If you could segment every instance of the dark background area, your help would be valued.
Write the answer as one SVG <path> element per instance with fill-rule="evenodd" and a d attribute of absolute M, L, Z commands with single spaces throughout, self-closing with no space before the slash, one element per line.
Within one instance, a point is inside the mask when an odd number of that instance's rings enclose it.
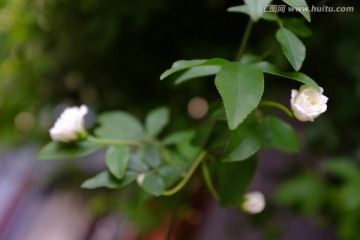
<path fill-rule="evenodd" d="M 32 147 L 49 140 L 48 131 L 63 105 L 87 104 L 96 113 L 119 109 L 131 112 L 141 118 L 151 109 L 160 105 L 170 105 L 172 120 L 170 129 L 180 129 L 200 124 L 188 115 L 186 107 L 189 100 L 196 96 L 202 96 L 210 102 L 216 101 L 219 97 L 211 78 L 198 79 L 177 86 L 169 79 L 160 82 L 159 76 L 175 61 L 181 59 L 203 59 L 217 57 L 234 60 L 248 17 L 237 13 L 227 13 L 226 8 L 243 3 L 239 1 L 214 0 L 180 1 L 152 0 L 81 0 L 77 1 L 63 0 L 2 0 L 0 4 L 0 142 L 3 149 Z M 296 224 L 325 231 L 325 235 L 310 235 L 306 239 L 359 239 L 360 235 L 356 232 L 360 223 L 360 189 L 359 150 L 360 58 L 359 1 L 326 1 L 327 6 L 354 6 L 356 11 L 349 13 L 314 13 L 308 26 L 312 29 L 312 36 L 302 39 L 307 47 L 307 56 L 301 71 L 315 79 L 329 99 L 327 112 L 310 125 L 291 121 L 298 129 L 303 151 L 297 155 L 286 156 L 273 151 L 261 153 L 261 166 L 262 181 L 271 183 L 267 195 L 270 199 L 269 208 L 263 215 L 240 220 L 246 222 L 245 226 L 256 226 L 257 232 L 245 239 L 287 239 L 286 231 L 278 226 L 285 226 L 283 218 L 301 216 Z M 97 166 L 89 169 L 83 164 L 69 167 L 69 163 L 59 164 L 55 175 L 48 175 L 45 186 L 55 186 L 64 180 L 66 189 L 78 189 L 83 175 L 89 175 Z M 275 42 L 276 25 L 271 22 L 261 21 L 255 24 L 248 46 L 248 53 L 260 54 Z M 297 83 L 277 78 L 266 76 L 265 99 L 277 100 L 289 106 L 290 89 L 299 87 Z M 106 191 L 85 194 L 84 201 L 98 201 L 104 205 L 119 195 Z M 284 70 L 291 70 L 280 50 L 268 59 Z M 129 219 L 144 216 L 141 210 L 135 211 L 136 205 L 127 204 Z M 0 167 L 7 170 L 5 162 L 9 153 L 4 149 Z M 116 206 L 98 210 L 102 213 L 120 209 Z M 267 185 L 256 180 L 253 186 L 264 189 Z M 280 216 L 275 225 L 268 220 L 274 216 Z M 219 210 L 202 207 L 201 211 L 210 212 Z M 288 17 L 301 17 L 301 14 L 284 14 Z M 318 4 L 318 1 L 307 1 L 309 5 Z M 205 192 L 198 197 L 207 199 Z M 39 167 L 37 162 L 32 167 Z"/>

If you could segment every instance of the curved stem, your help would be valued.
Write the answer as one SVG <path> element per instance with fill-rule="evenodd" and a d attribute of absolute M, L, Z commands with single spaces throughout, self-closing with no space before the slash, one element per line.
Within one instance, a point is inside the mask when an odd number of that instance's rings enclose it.
<path fill-rule="evenodd" d="M 292 113 L 288 108 L 281 104 L 276 102 L 270 101 L 261 101 L 260 104 L 260 106 L 265 106 L 274 107 L 279 109 L 285 112 L 289 117 L 293 118 L 293 114 Z"/>
<path fill-rule="evenodd" d="M 247 45 L 250 35 L 254 22 L 250 19 L 249 19 L 248 23 L 247 23 L 243 37 L 241 41 L 240 45 L 236 58 L 237 60 L 241 60 L 242 57 L 244 53 L 247 46 Z"/>
<path fill-rule="evenodd" d="M 164 192 L 161 194 L 167 196 L 172 195 L 179 191 L 188 181 L 195 171 L 199 165 L 203 160 L 206 156 L 206 151 L 201 151 L 190 168 L 188 172 L 187 172 L 182 180 L 174 187 Z"/>
<path fill-rule="evenodd" d="M 214 198 L 215 200 L 219 201 L 219 196 L 217 192 L 214 187 L 213 183 L 212 183 L 209 171 L 207 165 L 205 161 L 203 161 L 202 164 L 202 171 L 206 185 L 207 185 L 208 189 Z"/>
<path fill-rule="evenodd" d="M 111 139 L 97 138 L 92 136 L 88 136 L 87 140 L 90 142 L 95 143 L 109 145 L 115 145 L 128 146 L 132 146 L 139 147 L 143 145 L 141 143 L 136 141 L 120 140 Z"/>

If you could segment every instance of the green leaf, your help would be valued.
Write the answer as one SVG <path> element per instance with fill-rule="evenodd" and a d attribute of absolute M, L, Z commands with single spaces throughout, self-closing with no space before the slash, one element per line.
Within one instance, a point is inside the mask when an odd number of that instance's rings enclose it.
<path fill-rule="evenodd" d="M 95 134 L 100 137 L 105 138 L 115 139 L 122 140 L 132 140 L 136 139 L 136 140 L 140 139 L 143 132 L 143 128 L 140 122 L 134 117 L 128 113 L 119 111 L 105 113 L 99 116 L 99 121 L 102 126 L 101 126 L 95 130 Z"/>
<path fill-rule="evenodd" d="M 200 148 L 205 148 L 209 141 L 216 123 L 217 122 L 213 120 L 209 120 L 198 129 L 195 134 L 193 140 L 192 138 L 192 143 L 196 146 Z"/>
<path fill-rule="evenodd" d="M 245 65 L 248 64 L 256 63 L 261 61 L 261 58 L 258 56 L 251 54 L 244 54 L 241 59 L 240 62 L 240 63 Z"/>
<path fill-rule="evenodd" d="M 186 156 L 182 156 L 182 154 L 177 151 L 169 149 L 168 148 L 168 152 L 171 157 L 172 162 L 171 163 L 173 166 L 181 168 L 188 167 L 191 162 Z"/>
<path fill-rule="evenodd" d="M 161 156 L 159 150 L 152 144 L 146 144 L 143 149 L 143 155 L 144 163 L 145 163 L 152 168 L 155 168 L 159 166 L 161 162 Z"/>
<path fill-rule="evenodd" d="M 128 169 L 129 169 L 136 172 L 141 173 L 149 170 L 149 166 L 144 162 L 144 151 L 142 150 L 137 150 L 131 154 L 130 159 L 128 163 Z"/>
<path fill-rule="evenodd" d="M 264 12 L 263 16 L 262 14 L 262 19 L 269 21 L 277 21 L 277 14 L 275 13 L 268 12 Z"/>
<path fill-rule="evenodd" d="M 248 8 L 248 13 L 254 22 L 259 20 L 263 14 L 264 12 L 264 8 L 267 4 L 268 6 L 272 0 L 244 0 L 245 3 Z"/>
<path fill-rule="evenodd" d="M 263 125 L 264 129 L 263 135 L 264 133 L 264 140 L 263 140 L 265 147 L 272 147 L 289 153 L 294 152 L 298 152 L 300 148 L 300 143 L 295 131 L 292 126 L 280 119 L 272 116 L 269 116 L 264 119 Z"/>
<path fill-rule="evenodd" d="M 229 140 L 231 136 L 231 132 L 232 132 L 229 128 L 226 122 L 222 121 L 221 122 L 217 122 L 213 129 L 209 138 L 206 143 L 206 148 L 210 150 L 218 151 L 220 149 L 224 149 L 228 144 Z"/>
<path fill-rule="evenodd" d="M 82 188 L 91 189 L 102 187 L 112 188 L 111 189 L 123 187 L 129 184 L 135 180 L 138 174 L 134 172 L 130 171 L 127 171 L 121 180 L 120 180 L 113 176 L 110 172 L 106 171 L 104 171 L 89 179 L 84 182 L 81 186 Z"/>
<path fill-rule="evenodd" d="M 360 182 L 360 171 L 358 167 L 354 162 L 349 159 L 345 158 L 341 157 L 343 158 L 335 158 L 325 162 L 325 165 L 327 169 L 331 174 L 341 178 L 344 180 L 348 183 L 352 182 L 355 183 L 359 184 Z"/>
<path fill-rule="evenodd" d="M 311 20 L 310 11 L 309 13 L 309 8 L 305 0 L 283 0 L 283 2 L 284 2 L 290 6 L 294 8 L 298 11 L 310 22 Z"/>
<path fill-rule="evenodd" d="M 288 180 L 282 185 L 280 186 L 278 191 L 276 194 L 275 200 L 279 203 L 290 206 L 296 206 L 301 209 L 302 212 L 308 214 L 318 212 L 321 207 L 324 207 L 324 203 L 328 200 L 329 196 L 327 187 L 323 181 L 320 177 L 312 173 L 306 173 L 295 178 Z"/>
<path fill-rule="evenodd" d="M 181 131 L 175 132 L 169 135 L 162 140 L 162 143 L 165 145 L 171 145 L 176 144 L 185 140 L 192 138 L 192 137 L 194 134 L 195 133 L 191 130 L 187 130 L 185 131 Z"/>
<path fill-rule="evenodd" d="M 219 189 L 220 203 L 224 206 L 232 204 L 238 205 L 242 202 L 244 192 L 248 186 L 251 182 L 256 171 L 257 159 L 254 157 L 245 161 L 226 163 L 219 163 L 218 169 L 220 169 L 219 184 Z"/>
<path fill-rule="evenodd" d="M 176 147 L 177 152 L 180 156 L 182 158 L 184 166 L 185 165 L 191 163 L 195 158 L 198 154 L 200 150 L 198 147 L 193 145 L 191 141 L 192 141 L 192 137 L 191 139 L 186 140 L 177 144 Z"/>
<path fill-rule="evenodd" d="M 225 150 L 225 156 L 223 159 L 224 162 L 241 161 L 246 159 L 250 157 L 256 153 L 260 148 L 262 143 L 262 139 L 260 129 L 258 123 L 253 123 L 249 124 L 243 123 L 238 128 L 233 131 L 230 139 L 228 145 Z"/>
<path fill-rule="evenodd" d="M 336 200 L 340 200 L 339 203 L 339 208 L 340 208 L 345 212 L 351 212 L 358 211 L 360 207 L 360 203 L 359 184 L 357 183 L 352 183 L 348 184 L 344 184 L 346 185 L 340 189 L 339 194 L 339 198 Z"/>
<path fill-rule="evenodd" d="M 306 75 L 302 73 L 298 72 L 285 72 L 279 69 L 274 65 L 268 62 L 260 62 L 254 65 L 254 66 L 259 69 L 268 74 L 270 74 L 287 78 L 295 80 L 304 84 L 308 85 L 317 89 L 319 89 L 319 87 L 315 81 Z"/>
<path fill-rule="evenodd" d="M 214 59 L 205 60 L 207 59 L 197 60 L 180 60 L 174 63 L 171 68 L 165 71 L 160 77 L 161 80 L 177 72 L 188 69 L 193 67 L 204 66 L 222 66 L 222 65 L 227 63 L 228 61 L 224 59 L 218 58 L 212 58 Z"/>
<path fill-rule="evenodd" d="M 164 166 L 159 169 L 159 173 L 162 177 L 165 184 L 165 186 L 169 187 L 173 185 L 175 183 L 181 178 L 181 174 L 184 172 L 181 168 L 173 166 Z"/>
<path fill-rule="evenodd" d="M 288 60 L 296 71 L 299 71 L 305 59 L 306 54 L 306 50 L 305 46 L 302 42 L 294 33 L 287 29 L 282 27 L 276 33 L 276 37 L 278 41 L 281 45 L 284 53 Z"/>
<path fill-rule="evenodd" d="M 105 159 L 106 164 L 109 170 L 116 178 L 120 179 L 123 177 L 127 167 L 130 156 L 130 151 L 128 147 L 124 146 L 110 146 L 106 152 Z"/>
<path fill-rule="evenodd" d="M 268 14 L 263 10 L 265 10 L 265 6 L 270 4 L 272 0 L 245 0 L 243 1 L 247 4 L 238 6 L 231 7 L 226 10 L 229 12 L 235 12 L 244 13 L 250 16 L 251 20 L 255 22 L 259 20 L 260 18 L 266 14 Z"/>
<path fill-rule="evenodd" d="M 248 14 L 250 17 L 249 8 L 247 5 L 240 5 L 238 6 L 234 6 L 227 9 L 228 12 L 236 12 Z"/>
<path fill-rule="evenodd" d="M 140 185 L 145 191 L 155 196 L 160 196 L 165 190 L 165 185 L 163 180 L 160 176 L 156 174 L 151 173 L 145 175 L 143 180 Z"/>
<path fill-rule="evenodd" d="M 191 79 L 201 77 L 209 76 L 217 74 L 220 71 L 221 67 L 219 66 L 201 66 L 197 67 L 194 67 L 187 70 L 177 78 L 176 77 L 175 84 L 179 84 Z"/>
<path fill-rule="evenodd" d="M 39 152 L 37 156 L 38 160 L 43 160 L 64 159 L 73 158 L 85 156 L 104 148 L 104 147 L 105 146 L 92 143 L 86 142 L 66 143 L 56 142 L 50 142 L 44 146 Z"/>
<path fill-rule="evenodd" d="M 150 135 L 155 136 L 160 133 L 167 124 L 168 124 L 169 120 L 169 112 L 168 108 L 164 107 L 160 107 L 150 112 L 147 116 L 145 120 L 145 124 L 146 128 L 147 131 Z"/>
<path fill-rule="evenodd" d="M 226 113 L 228 124 L 230 129 L 235 129 L 258 105 L 262 96 L 264 88 L 264 80 L 262 71 L 261 71 L 250 65 L 241 65 L 238 63 L 228 63 L 222 67 L 221 71 L 217 75 L 215 79 L 215 84 L 222 98 Z"/>
<path fill-rule="evenodd" d="M 312 32 L 310 28 L 304 23 L 303 19 L 297 18 L 283 18 L 281 19 L 285 27 L 293 32 L 298 35 L 302 37 L 307 37 L 311 36 Z"/>

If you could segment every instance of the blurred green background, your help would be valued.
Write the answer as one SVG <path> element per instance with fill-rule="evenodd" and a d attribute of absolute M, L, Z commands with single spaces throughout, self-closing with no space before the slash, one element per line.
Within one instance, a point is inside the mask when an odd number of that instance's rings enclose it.
<path fill-rule="evenodd" d="M 160 82 L 159 75 L 178 59 L 190 59 L 220 57 L 232 60 L 235 56 L 248 16 L 226 12 L 226 8 L 243 3 L 235 0 L 188 0 L 176 1 L 154 0 L 78 0 L 0 0 L 0 143 L 3 148 L 29 143 L 42 143 L 49 140 L 47 132 L 63 105 L 87 104 L 97 113 L 107 110 L 124 109 L 142 118 L 149 109 L 162 105 L 169 104 L 172 111 L 172 128 L 182 128 L 196 124 L 188 115 L 185 107 L 193 96 L 202 96 L 210 102 L 218 98 L 212 79 L 196 80 L 176 87 L 170 80 Z M 337 229 L 339 239 L 359 239 L 358 228 L 360 224 L 360 140 L 359 110 L 360 98 L 360 60 L 359 1 L 327 1 L 328 6 L 354 6 L 354 13 L 315 13 L 311 22 L 312 36 L 302 39 L 307 47 L 307 56 L 302 71 L 317 81 L 325 90 L 325 95 L 329 97 L 328 111 L 312 124 L 295 123 L 303 142 L 303 151 L 281 176 L 276 176 L 283 183 L 274 191 L 274 205 L 266 212 L 270 216 L 280 209 L 308 216 L 317 225 Z M 268 22 L 261 22 L 256 24 L 249 43 L 249 52 L 259 54 L 275 41 L 274 32 L 276 26 Z M 269 78 L 266 84 L 265 98 L 284 102 L 287 106 L 291 88 L 299 88 L 296 84 L 282 80 Z M 280 53 L 270 58 L 284 69 L 290 69 L 284 57 Z M 318 1 L 307 1 L 309 5 L 318 3 Z"/>

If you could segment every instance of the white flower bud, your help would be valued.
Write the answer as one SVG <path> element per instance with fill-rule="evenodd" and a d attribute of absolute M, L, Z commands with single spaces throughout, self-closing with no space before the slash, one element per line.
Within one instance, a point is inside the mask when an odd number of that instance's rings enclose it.
<path fill-rule="evenodd" d="M 301 121 L 314 121 L 314 119 L 327 110 L 327 104 L 328 98 L 322 94 L 324 89 L 320 88 L 320 91 L 314 88 L 304 85 L 302 85 L 299 91 L 295 90 L 292 90 L 290 104 L 291 102 L 291 108 L 296 118 Z"/>
<path fill-rule="evenodd" d="M 257 191 L 253 191 L 255 192 L 250 192 L 244 195 L 244 200 L 241 206 L 242 209 L 247 212 L 251 214 L 253 214 L 260 213 L 265 207 L 265 199 L 264 195 L 261 192 Z"/>
<path fill-rule="evenodd" d="M 136 180 L 137 180 L 138 185 L 140 185 L 141 186 L 143 182 L 145 177 L 145 173 L 140 173 L 142 174 L 139 174 Z"/>
<path fill-rule="evenodd" d="M 79 107 L 74 107 L 66 108 L 59 117 L 56 121 L 54 125 L 49 132 L 51 137 L 53 141 L 69 142 L 79 140 L 86 136 L 86 132 L 84 128 L 84 116 L 87 114 L 88 110 L 87 106 L 83 105 Z"/>

